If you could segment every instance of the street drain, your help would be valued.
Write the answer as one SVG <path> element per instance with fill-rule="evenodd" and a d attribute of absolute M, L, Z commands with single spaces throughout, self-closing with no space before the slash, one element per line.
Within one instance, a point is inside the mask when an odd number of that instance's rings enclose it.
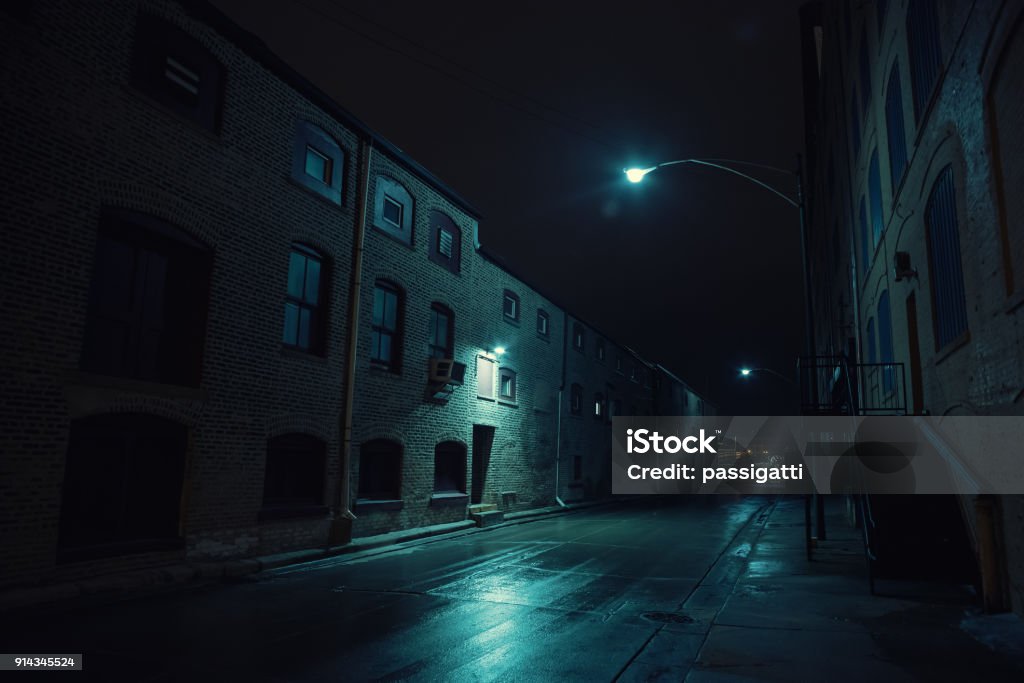
<path fill-rule="evenodd" d="M 668 612 L 647 612 L 640 615 L 647 620 L 663 623 L 684 624 L 695 623 L 695 620 L 691 617 L 683 614 Z"/>

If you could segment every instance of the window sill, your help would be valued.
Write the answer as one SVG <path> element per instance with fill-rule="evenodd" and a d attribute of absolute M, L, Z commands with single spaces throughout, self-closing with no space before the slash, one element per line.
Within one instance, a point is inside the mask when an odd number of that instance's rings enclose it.
<path fill-rule="evenodd" d="M 81 371 L 71 371 L 64 377 L 68 385 L 100 389 L 104 389 L 152 395 L 168 398 L 177 398 L 191 400 L 205 401 L 207 397 L 206 391 L 198 387 L 175 385 Z"/>
<path fill-rule="evenodd" d="M 503 398 L 496 399 L 498 404 L 507 406 L 515 408 L 519 408 L 517 401 L 513 399 Z"/>
<path fill-rule="evenodd" d="M 371 376 L 396 378 L 400 378 L 401 374 L 400 372 L 391 369 L 391 368 L 374 363 L 371 360 L 369 367 L 369 371 Z"/>
<path fill-rule="evenodd" d="M 356 511 L 370 512 L 381 511 L 397 511 L 403 509 L 404 503 L 403 499 L 357 499 L 355 507 Z"/>
<path fill-rule="evenodd" d="M 303 506 L 294 506 L 264 507 L 258 512 L 257 519 L 259 522 L 303 518 L 323 517 L 327 515 L 328 511 L 327 506 L 321 505 L 307 505 Z"/>
<path fill-rule="evenodd" d="M 516 327 L 520 327 L 520 320 L 516 318 L 512 318 L 508 316 L 503 314 L 503 320 L 507 323 Z"/>
<path fill-rule="evenodd" d="M 468 494 L 459 492 L 441 492 L 432 494 L 429 503 L 430 507 L 444 508 L 455 507 L 465 507 L 468 503 L 469 498 Z"/>

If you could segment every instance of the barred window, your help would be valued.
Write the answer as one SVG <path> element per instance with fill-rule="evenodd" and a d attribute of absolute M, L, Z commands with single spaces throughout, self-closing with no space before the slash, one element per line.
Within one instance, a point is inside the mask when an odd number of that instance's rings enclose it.
<path fill-rule="evenodd" d="M 932 188 L 925 215 L 936 342 L 936 348 L 940 349 L 956 341 L 968 331 L 968 324 L 959 237 L 959 230 L 956 206 L 954 181 L 951 167 L 947 166 L 940 174 Z"/>

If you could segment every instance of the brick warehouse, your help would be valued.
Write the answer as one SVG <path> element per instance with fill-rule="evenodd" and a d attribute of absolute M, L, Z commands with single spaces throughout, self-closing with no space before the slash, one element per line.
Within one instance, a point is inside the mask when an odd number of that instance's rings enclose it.
<path fill-rule="evenodd" d="M 2 462 L 0 466 L 0 585 L 56 581 L 176 562 L 238 558 L 342 543 L 348 538 L 467 519 L 473 504 L 498 513 L 608 495 L 610 416 L 654 410 L 656 386 L 708 412 L 711 407 L 670 373 L 610 339 L 522 280 L 479 243 L 478 212 L 438 179 L 353 117 L 205 2 L 125 2 L 106 3 L 32 2 L 1 10 L 3 114 L 3 161 L 5 249 L 0 259 L 4 288 Z"/>
<path fill-rule="evenodd" d="M 899 362 L 906 371 L 905 396 L 900 376 L 864 375 L 859 391 L 883 401 L 901 401 L 911 414 L 956 415 L 1024 415 L 1024 307 L 1024 225 L 1020 189 L 1024 158 L 1021 91 L 1024 80 L 1024 3 L 1017 1 L 956 2 L 903 0 L 892 2 L 809 2 L 803 13 L 808 157 L 813 184 L 810 195 L 810 257 L 817 354 L 846 357 L 867 364 Z M 1024 611 L 1024 496 L 960 498 L 959 502 L 988 608 Z"/>

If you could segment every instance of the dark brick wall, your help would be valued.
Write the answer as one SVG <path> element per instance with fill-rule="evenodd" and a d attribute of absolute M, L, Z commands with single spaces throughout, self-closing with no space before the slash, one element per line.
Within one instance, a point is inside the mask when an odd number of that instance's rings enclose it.
<path fill-rule="evenodd" d="M 344 396 L 354 241 L 362 193 L 359 166 L 370 136 L 266 56 L 255 57 L 248 40 L 199 20 L 202 3 L 145 2 L 76 3 L 55 1 L 28 3 L 25 13 L 0 15 L 0 100 L 4 247 L 0 254 L 4 325 L 0 327 L 0 546 L 0 584 L 61 580 L 166 562 L 251 556 L 324 545 L 328 537 L 328 512 L 274 521 L 260 519 L 268 439 L 293 432 L 314 436 L 326 443 L 323 500 L 326 507 L 339 498 L 342 452 L 339 432 Z M 375 137 L 367 190 L 369 202 L 358 313 L 350 492 L 354 504 L 358 496 L 361 445 L 378 437 L 398 441 L 403 451 L 400 506 L 355 505 L 354 535 L 359 536 L 466 519 L 466 501 L 441 507 L 434 499 L 434 447 L 443 440 L 466 446 L 467 492 L 473 485 L 474 424 L 494 428 L 495 437 L 480 500 L 510 511 L 609 494 L 610 425 L 593 415 L 595 392 L 620 402 L 622 415 L 653 410 L 652 365 L 607 338 L 605 361 L 594 358 L 598 331 L 586 325 L 586 353 L 565 350 L 565 325 L 576 320 L 477 245 L 477 217 L 421 169 Z M 174 386 L 82 372 L 81 359 L 101 210 L 107 206 L 152 214 L 209 247 L 214 252 L 200 386 Z M 184 548 L 76 562 L 57 562 L 58 531 L 70 428 L 75 419 L 106 413 L 144 413 L 170 418 L 189 430 L 180 521 Z M 213 133 L 134 88 L 129 77 L 139 7 L 176 25 L 216 57 L 225 73 L 220 126 Z M 327 327 L 322 355 L 284 349 L 281 343 L 290 246 L 301 241 L 325 257 Z M 292 179 L 297 123 L 301 119 L 327 132 L 346 154 L 340 206 Z M 446 402 L 426 399 L 430 305 L 437 302 L 454 311 L 454 357 L 467 366 L 465 381 Z M 402 364 L 398 374 L 370 366 L 374 283 L 380 277 L 404 289 Z M 372 226 L 377 177 L 398 181 L 414 200 L 410 245 Z M 508 350 L 494 362 L 517 373 L 515 401 L 478 397 L 477 358 L 500 346 Z M 435 209 L 450 217 L 461 233 L 460 268 L 456 274 L 430 258 L 429 215 Z M 520 320 L 510 323 L 501 312 L 505 289 L 519 295 Z M 584 386 L 582 416 L 571 415 L 567 388 L 574 382 Z M 537 310 L 549 314 L 549 334 L 537 334 Z M 574 457 L 580 457 L 580 477 L 574 477 Z"/>
<path fill-rule="evenodd" d="M 907 388 L 913 392 L 909 372 L 912 355 L 920 355 L 921 393 L 909 397 L 932 415 L 1024 415 L 1024 310 L 1018 284 L 1007 286 L 1017 254 L 1009 245 L 1020 245 L 1024 235 L 1014 189 L 1006 189 L 1005 178 L 1016 178 L 1021 161 L 1020 96 L 1023 77 L 1021 3 L 989 1 L 976 3 L 938 2 L 943 69 L 929 106 L 916 118 L 911 91 L 905 1 L 891 2 L 880 34 L 873 3 L 861 3 L 852 10 L 853 31 L 847 31 L 838 7 L 826 3 L 821 95 L 818 120 L 811 122 L 819 145 L 818 176 L 808 179 L 814 193 L 812 225 L 813 283 L 818 353 L 842 353 L 849 337 L 856 337 L 862 361 L 867 359 L 867 320 L 876 318 L 880 294 L 887 290 L 891 301 L 894 359 L 908 369 Z M 953 170 L 969 335 L 959 342 L 937 350 L 934 327 L 933 285 L 926 238 L 925 211 L 934 181 L 948 164 Z M 899 63 L 908 161 L 906 176 L 893 189 L 888 162 L 885 99 L 889 73 L 894 63 Z M 880 159 L 884 232 L 867 263 L 860 263 L 859 202 L 868 192 L 868 159 L 876 147 Z M 1016 611 L 1024 610 L 1024 560 L 1019 541 L 1024 535 L 1020 497 L 1002 498 L 1007 568 Z M 852 154 L 849 105 L 852 88 L 861 89 L 856 60 L 861 23 L 867 28 L 871 69 L 871 103 L 866 116 L 861 117 L 860 154 Z M 893 259 L 897 251 L 908 253 L 918 276 L 895 281 Z M 911 294 L 916 299 L 919 345 L 912 349 L 906 301 Z M 829 166 L 836 168 L 834 186 L 826 176 Z M 973 504 L 961 505 L 969 519 L 973 517 Z"/>

